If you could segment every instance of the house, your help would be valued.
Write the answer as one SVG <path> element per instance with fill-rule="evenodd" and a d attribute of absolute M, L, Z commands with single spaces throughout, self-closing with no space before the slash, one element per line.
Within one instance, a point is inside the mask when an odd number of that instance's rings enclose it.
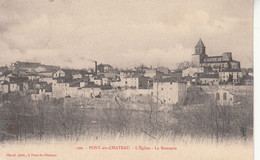
<path fill-rule="evenodd" d="M 48 83 L 46 82 L 42 82 L 36 81 L 32 82 L 34 81 L 30 82 L 29 81 L 30 88 L 34 90 L 36 89 L 40 89 L 45 87 Z"/>
<path fill-rule="evenodd" d="M 66 78 L 64 77 L 69 78 L 70 78 L 71 75 L 69 71 L 67 70 L 61 69 L 60 68 L 57 72 L 53 73 L 53 78 Z"/>
<path fill-rule="evenodd" d="M 75 82 L 77 83 L 70 83 L 68 88 L 67 89 L 67 95 L 65 96 L 73 97 L 77 97 L 79 95 L 78 90 L 80 87 L 80 82 Z"/>
<path fill-rule="evenodd" d="M 8 77 L 10 78 L 10 92 L 23 91 L 25 91 L 29 89 L 28 80 L 29 80 L 28 77 L 24 77 L 17 75 L 13 76 Z"/>
<path fill-rule="evenodd" d="M 47 84 L 51 84 L 53 82 L 53 78 L 48 76 L 42 76 L 39 78 L 39 82 L 46 82 Z"/>
<path fill-rule="evenodd" d="M 155 69 L 145 69 L 145 71 L 144 76 L 147 77 L 152 78 L 156 77 L 164 75 L 163 74 L 163 73 Z"/>
<path fill-rule="evenodd" d="M 228 91 L 223 89 L 220 89 L 216 91 L 215 94 L 215 100 L 216 104 L 221 105 L 233 106 L 234 104 L 234 95 L 232 94 Z"/>
<path fill-rule="evenodd" d="M 139 83 L 138 89 L 148 89 L 152 88 L 153 80 L 152 78 L 146 77 L 142 75 L 138 77 Z"/>
<path fill-rule="evenodd" d="M 97 70 L 102 73 L 105 72 L 107 72 L 112 71 L 113 67 L 111 65 L 107 64 L 101 64 L 103 63 L 99 64 L 97 67 Z"/>
<path fill-rule="evenodd" d="M 242 78 L 242 71 L 239 69 L 222 69 L 224 70 L 220 70 L 219 73 L 220 82 L 228 82 L 239 83 L 241 78 Z"/>
<path fill-rule="evenodd" d="M 219 84 L 219 75 L 217 74 L 202 74 L 198 77 L 200 80 L 201 84 L 214 85 Z"/>
<path fill-rule="evenodd" d="M 3 76 L 0 76 L 0 81 L 5 81 L 10 82 L 10 78 L 5 75 L 1 75 Z"/>
<path fill-rule="evenodd" d="M 81 95 L 80 89 L 86 87 L 87 85 L 84 79 L 72 80 L 68 79 L 58 78 L 59 79 L 54 79 L 52 86 L 52 90 L 53 94 L 52 96 L 55 98 L 63 98 L 67 96 L 73 97 L 77 97 L 77 96 Z"/>
<path fill-rule="evenodd" d="M 157 102 L 167 104 L 183 104 L 187 93 L 186 82 L 181 81 L 174 78 L 169 78 L 165 79 L 156 79 L 153 85 L 153 90 L 152 94 Z"/>
<path fill-rule="evenodd" d="M 10 83 L 10 92 L 16 92 L 20 91 L 20 85 L 17 83 Z"/>
<path fill-rule="evenodd" d="M 129 88 L 134 89 L 147 89 L 149 86 L 149 78 L 142 75 L 131 75 L 133 76 L 128 76 L 122 79 L 121 82 L 121 87 Z"/>
<path fill-rule="evenodd" d="M 28 79 L 31 81 L 36 80 L 40 78 L 40 76 L 34 73 L 31 73 L 27 75 Z"/>
<path fill-rule="evenodd" d="M 6 81 L 2 81 L 0 85 L 0 91 L 4 93 L 9 93 L 10 89 L 9 90 L 10 84 Z"/>
<path fill-rule="evenodd" d="M 10 92 L 12 92 L 25 91 L 29 89 L 29 87 L 28 82 L 22 82 L 18 83 L 12 82 L 10 84 Z"/>
<path fill-rule="evenodd" d="M 83 78 L 82 74 L 80 73 L 74 73 L 76 74 L 72 74 L 72 79 L 79 79 Z"/>
<path fill-rule="evenodd" d="M 156 69 L 156 70 L 162 73 L 167 75 L 167 74 L 171 73 L 170 72 L 169 68 L 161 66 Z"/>
<path fill-rule="evenodd" d="M 84 70 L 68 69 L 60 69 L 53 74 L 53 78 L 58 78 L 73 79 L 80 79 L 88 77 L 93 74 L 88 72 L 89 71 Z"/>
<path fill-rule="evenodd" d="M 103 77 L 102 80 L 102 85 L 110 85 L 110 83 L 111 79 L 106 77 Z"/>
<path fill-rule="evenodd" d="M 69 87 L 71 80 L 60 78 L 56 79 L 54 79 L 52 85 L 52 90 L 54 99 L 55 98 L 62 98 L 68 96 L 69 96 L 70 92 L 69 94 Z"/>
<path fill-rule="evenodd" d="M 187 68 L 183 70 L 182 71 L 182 77 L 191 76 L 191 77 L 195 77 L 195 73 L 204 73 L 204 67 L 190 67 L 188 68 Z"/>
<path fill-rule="evenodd" d="M 137 75 L 132 75 L 134 76 L 130 76 L 124 77 L 121 81 L 121 86 L 127 88 L 138 89 L 139 85 L 139 80 Z"/>
<path fill-rule="evenodd" d="M 102 84 L 102 78 L 100 76 L 96 77 L 97 76 L 90 76 L 92 77 L 88 77 L 90 78 L 89 81 L 95 83 L 93 84 L 101 86 Z"/>
<path fill-rule="evenodd" d="M 46 100 L 50 99 L 52 96 L 52 86 L 50 85 L 46 86 L 44 88 L 36 89 L 34 93 L 31 94 L 31 98 L 33 101 Z"/>
<path fill-rule="evenodd" d="M 122 81 L 123 78 L 136 75 L 140 74 L 140 72 L 129 70 L 123 70 L 125 71 L 120 71 L 119 76 L 120 74 L 120 78 Z"/>
<path fill-rule="evenodd" d="M 99 97 L 99 99 L 102 95 L 100 94 L 102 93 L 101 86 L 97 85 L 93 85 L 89 84 L 91 85 L 86 85 L 85 87 L 81 88 L 79 88 L 78 93 L 79 95 L 89 98 L 95 98 Z"/>
<path fill-rule="evenodd" d="M 55 72 L 56 71 L 44 71 L 36 73 L 40 76 L 47 77 L 52 77 Z"/>
<path fill-rule="evenodd" d="M 80 71 L 81 70 L 69 69 L 60 69 L 53 74 L 53 78 L 62 78 L 71 79 L 69 78 L 73 79 L 74 77 L 74 79 L 79 77 Z M 82 77 L 82 76 L 81 74 L 80 77 L 81 79 Z"/>
<path fill-rule="evenodd" d="M 117 74 L 112 72 L 106 72 L 101 74 L 100 75 L 107 78 L 108 78 L 112 80 L 115 80 L 117 78 Z"/>

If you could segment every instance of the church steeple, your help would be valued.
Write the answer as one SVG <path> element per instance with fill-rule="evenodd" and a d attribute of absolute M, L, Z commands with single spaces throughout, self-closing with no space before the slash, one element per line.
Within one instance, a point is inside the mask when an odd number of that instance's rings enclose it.
<path fill-rule="evenodd" d="M 205 54 L 205 48 L 206 48 L 201 39 L 200 38 L 196 46 L 195 47 L 195 54 Z"/>

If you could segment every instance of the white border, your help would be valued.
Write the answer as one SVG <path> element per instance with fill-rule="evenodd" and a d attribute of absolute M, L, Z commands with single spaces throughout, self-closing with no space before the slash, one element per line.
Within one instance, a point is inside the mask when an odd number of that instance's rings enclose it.
<path fill-rule="evenodd" d="M 254 106 L 254 138 L 255 146 L 254 150 L 255 155 L 255 159 L 260 159 L 260 155 L 258 151 L 259 151 L 259 138 L 260 134 L 259 123 L 260 119 L 259 115 L 260 111 L 259 105 L 260 107 L 260 90 L 258 90 L 259 88 L 259 82 L 260 78 L 259 73 L 260 62 L 259 64 L 260 57 L 259 52 L 260 54 L 260 35 L 259 37 L 260 31 L 260 0 L 255 0 L 254 3 L 254 60 L 254 84 L 254 97 L 255 101 Z"/>

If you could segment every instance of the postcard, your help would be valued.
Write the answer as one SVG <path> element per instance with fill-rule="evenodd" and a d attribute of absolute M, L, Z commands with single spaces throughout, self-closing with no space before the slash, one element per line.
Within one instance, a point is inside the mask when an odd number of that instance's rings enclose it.
<path fill-rule="evenodd" d="M 131 0 L 0 0 L 0 160 L 41 160 L 130 159 L 137 159 L 220 160 L 249 160 L 254 159 L 254 76 L 253 53 L 253 0 Z"/>

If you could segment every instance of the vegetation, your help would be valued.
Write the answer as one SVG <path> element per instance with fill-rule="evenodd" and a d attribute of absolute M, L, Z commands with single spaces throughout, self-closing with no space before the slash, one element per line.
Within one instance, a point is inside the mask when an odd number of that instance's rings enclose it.
<path fill-rule="evenodd" d="M 191 137 L 203 137 L 217 142 L 234 138 L 239 138 L 245 140 L 252 138 L 253 132 L 253 105 L 251 100 L 242 104 L 235 106 L 220 106 L 209 100 L 204 106 L 187 106 L 185 107 L 176 105 L 172 106 L 172 110 L 168 111 L 159 111 L 160 106 L 156 103 L 149 101 L 150 109 L 145 111 L 134 111 L 121 106 L 117 109 L 105 108 L 96 109 L 76 106 L 66 106 L 63 99 L 57 100 L 53 99 L 48 101 L 32 102 L 28 96 L 17 94 L 11 94 L 6 99 L 0 113 L 0 125 L 1 129 L 0 138 L 1 141 L 26 141 L 30 139 L 34 139 L 39 141 L 53 139 L 59 139 L 77 141 L 93 138 L 96 139 L 114 137 L 135 137 L 144 136 L 153 141 L 158 141 L 161 139 L 167 138 L 174 141 L 178 137 L 186 136 Z M 7 100 L 12 98 L 12 101 Z M 113 103 L 111 105 L 117 105 Z"/>

